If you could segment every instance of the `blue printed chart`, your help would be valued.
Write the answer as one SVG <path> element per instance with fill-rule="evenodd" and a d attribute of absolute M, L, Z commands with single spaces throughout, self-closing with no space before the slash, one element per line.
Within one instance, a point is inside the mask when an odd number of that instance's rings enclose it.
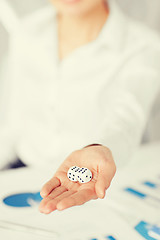
<path fill-rule="evenodd" d="M 140 221 L 137 225 L 136 223 L 135 230 L 142 236 L 147 240 L 160 240 L 160 225 L 157 223 L 160 223 L 160 200 L 159 181 L 158 176 L 157 174 L 153 181 L 152 180 L 140 181 L 138 186 L 124 188 L 124 191 L 130 195 L 130 196 L 139 201 L 140 201 L 147 206 L 153 209 L 151 213 L 155 213 L 151 224 L 151 220 L 148 216 L 147 220 L 150 220 L 150 223 L 145 221 Z"/>
<path fill-rule="evenodd" d="M 25 230 L 25 226 L 27 232 L 39 234 L 40 238 L 44 234 L 44 240 L 47 240 L 49 235 L 62 237 L 56 239 L 75 240 L 160 240 L 160 164 L 160 144 L 152 146 L 147 146 L 141 149 L 136 155 L 133 163 L 118 172 L 113 183 L 111 188 L 108 192 L 105 200 L 101 200 L 91 201 L 82 206 L 73 208 L 60 212 L 56 211 L 49 215 L 44 215 L 38 212 L 38 205 L 41 200 L 39 192 L 41 187 L 50 177 L 48 173 L 50 170 L 44 172 L 44 170 L 24 169 L 11 171 L 0 175 L 0 180 L 3 184 L 0 194 L 0 228 L 2 227 L 2 223 L 10 225 L 12 229 Z M 4 240 L 9 240 L 8 232 L 2 236 Z M 28 237 L 31 240 L 36 238 Z"/>
<path fill-rule="evenodd" d="M 155 225 L 147 223 L 147 222 L 142 221 L 140 222 L 135 226 L 135 230 L 142 236 L 146 239 L 149 240 L 160 240 L 160 226 Z"/>
<path fill-rule="evenodd" d="M 104 240 L 116 240 L 116 238 L 112 236 L 108 236 L 110 235 L 106 236 L 105 235 Z M 91 238 L 93 239 L 89 239 L 92 240 L 100 240 L 97 238 Z M 101 238 L 101 240 L 102 240 L 102 239 Z"/>
<path fill-rule="evenodd" d="M 142 239 L 151 240 L 160 240 L 160 175 L 160 160 L 159 162 L 160 154 L 160 144 L 156 144 L 148 147 L 142 148 L 139 153 L 133 161 L 132 164 L 123 171 L 118 173 L 117 176 L 116 183 L 113 190 L 111 190 L 110 199 L 108 203 L 112 208 L 132 226 Z"/>
<path fill-rule="evenodd" d="M 35 204 L 39 204 L 40 203 L 42 199 L 40 195 L 40 192 L 34 193 L 29 192 L 25 193 L 13 194 L 8 196 L 3 199 L 3 203 L 8 206 L 13 207 L 22 208 L 27 207 L 31 207 L 35 205 Z"/>
<path fill-rule="evenodd" d="M 40 192 L 33 193 L 29 192 L 24 193 L 14 194 L 8 196 L 3 199 L 3 203 L 7 206 L 15 208 L 24 208 L 33 207 L 36 205 L 34 204 L 39 204 L 42 199 L 41 195 L 40 197 Z M 118 239 L 113 236 L 109 235 L 105 235 L 107 236 L 101 236 L 99 239 L 99 237 L 88 239 L 91 240 L 102 240 L 102 237 L 105 240 L 116 240 Z M 18 225 L 19 229 L 21 225 Z M 53 239 L 52 233 L 51 236 Z M 41 232 L 42 234 L 42 231 Z"/>
<path fill-rule="evenodd" d="M 145 203 L 147 205 L 151 207 L 151 208 L 160 209 L 160 184 L 159 175 L 157 174 L 155 174 L 153 179 L 152 180 L 150 176 L 150 179 L 140 180 L 138 182 L 131 186 L 127 187 L 124 188 L 124 191 L 134 198 Z"/>
<path fill-rule="evenodd" d="M 52 214 L 46 216 L 38 212 L 38 206 L 41 200 L 39 190 L 48 177 L 48 175 L 44 175 L 43 170 L 42 172 L 29 169 L 23 169 L 20 171 L 14 170 L 0 175 L 0 182 L 3 182 L 3 186 L 0 193 L 0 227 L 7 227 L 16 234 L 21 234 L 25 232 L 29 233 L 34 236 L 28 238 L 31 240 L 37 239 L 33 237 L 39 235 L 43 240 L 42 236 L 44 236 L 44 240 L 49 239 L 50 234 L 53 240 L 55 235 L 61 237 L 56 239 L 75 240 L 128 240 L 128 236 L 137 240 L 141 240 L 138 233 L 113 211 L 107 205 L 105 200 L 101 200 L 91 201 L 82 206 L 73 208 L 60 212 L 56 211 Z M 3 240 L 9 240 L 8 231 L 5 233 L 3 228 L 4 235 L 3 236 Z M 26 240 L 24 236 L 22 240 Z M 27 234 L 26 237 L 28 239 Z"/>

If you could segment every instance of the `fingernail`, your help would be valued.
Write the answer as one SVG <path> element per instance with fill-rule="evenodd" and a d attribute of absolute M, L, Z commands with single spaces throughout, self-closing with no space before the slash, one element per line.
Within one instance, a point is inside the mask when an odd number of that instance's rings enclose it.
<path fill-rule="evenodd" d="M 59 204 L 57 206 L 57 210 L 60 211 L 64 210 L 65 208 L 63 205 Z"/>
<path fill-rule="evenodd" d="M 46 194 L 43 190 L 42 192 L 40 192 L 41 197 L 43 198 L 47 196 L 47 192 Z"/>
<path fill-rule="evenodd" d="M 46 209 L 42 208 L 44 209 L 39 209 L 40 212 L 44 214 L 48 214 L 50 211 L 47 209 Z"/>
<path fill-rule="evenodd" d="M 100 198 L 104 198 L 105 197 L 105 193 L 103 192 L 99 192 L 99 196 Z"/>
<path fill-rule="evenodd" d="M 65 209 L 61 206 L 57 206 L 57 210 L 60 211 L 64 210 Z"/>

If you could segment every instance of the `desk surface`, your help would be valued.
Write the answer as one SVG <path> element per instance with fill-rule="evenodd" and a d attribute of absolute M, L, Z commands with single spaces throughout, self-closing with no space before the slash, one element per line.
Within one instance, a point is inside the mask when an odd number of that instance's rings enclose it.
<path fill-rule="evenodd" d="M 1 202 L 0 207 L 0 221 L 8 221 L 12 223 L 27 225 L 35 228 L 46 229 L 50 231 L 54 231 L 62 237 L 62 239 L 85 240 L 91 240 L 97 238 L 98 240 L 107 239 L 107 237 L 112 236 L 117 240 L 137 240 L 144 239 L 144 236 L 134 228 L 141 226 L 143 219 L 147 225 L 147 227 L 160 222 L 159 214 L 157 214 L 160 209 L 160 202 L 156 202 L 154 198 L 158 198 L 160 191 L 160 143 L 154 143 L 154 144 L 142 146 L 137 152 L 130 163 L 122 169 L 117 171 L 117 174 L 109 191 L 108 191 L 105 200 L 100 200 L 92 201 L 82 206 L 69 209 L 63 212 L 56 212 L 47 216 L 43 215 L 38 212 L 36 202 L 31 202 L 31 207 L 27 208 L 17 208 L 8 206 L 3 203 L 4 197 L 13 195 L 16 193 L 20 193 L 29 192 L 33 193 L 38 191 L 43 183 L 49 178 L 47 170 L 43 171 L 32 169 L 22 169 L 5 172 L 0 175 L 0 182 L 3 182 L 0 195 Z M 50 238 L 39 235 L 23 232 L 4 229 L 0 228 L 0 233 L 4 240 L 8 240 L 12 237 L 15 240 L 24 239 L 37 240 L 35 239 L 46 240 Z M 124 190 L 127 188 L 133 188 L 140 192 L 142 192 L 148 197 L 144 198 L 139 198 Z M 147 181 L 154 182 L 159 187 L 155 188 L 150 188 L 143 183 Z M 61 238 L 56 237 L 57 240 Z M 145 238 L 150 240 L 152 238 Z"/>

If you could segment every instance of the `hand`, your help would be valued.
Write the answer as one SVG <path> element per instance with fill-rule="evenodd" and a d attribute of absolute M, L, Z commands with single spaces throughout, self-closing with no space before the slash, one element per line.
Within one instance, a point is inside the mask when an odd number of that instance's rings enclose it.
<path fill-rule="evenodd" d="M 43 199 L 40 204 L 39 209 L 42 213 L 48 214 L 55 210 L 63 210 L 72 206 L 81 205 L 90 200 L 100 198 L 104 198 L 106 190 L 107 190 L 111 183 L 111 181 L 115 174 L 116 168 L 111 152 L 107 147 L 103 146 L 90 146 L 74 152 L 64 161 L 55 174 L 52 179 L 47 182 L 43 187 L 41 191 L 41 195 Z M 82 184 L 78 182 L 73 182 L 68 179 L 67 174 L 68 171 L 71 166 L 76 166 L 89 168 L 93 175 L 93 177 L 90 182 Z"/>

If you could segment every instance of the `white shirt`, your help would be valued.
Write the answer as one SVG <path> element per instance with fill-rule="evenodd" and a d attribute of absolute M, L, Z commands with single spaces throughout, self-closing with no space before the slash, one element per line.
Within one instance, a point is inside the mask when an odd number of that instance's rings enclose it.
<path fill-rule="evenodd" d="M 29 165 L 36 166 L 51 165 L 56 168 L 72 151 L 93 143 L 102 143 L 111 149 L 117 165 L 123 165 L 134 152 L 140 142 L 152 104 L 160 86 L 160 44 L 158 36 L 138 23 L 133 21 L 123 14 L 117 5 L 112 0 L 110 4 L 110 16 L 96 40 L 76 50 L 62 61 L 58 60 L 56 14 L 52 7 L 48 7 L 33 14 L 22 22 L 21 27 L 14 32 L 10 39 L 10 81 L 6 90 L 8 102 L 2 115 L 6 116 L 5 121 L 1 121 L 0 142 L 0 161 L 2 167 L 6 161 L 10 161 L 17 156 Z"/>

